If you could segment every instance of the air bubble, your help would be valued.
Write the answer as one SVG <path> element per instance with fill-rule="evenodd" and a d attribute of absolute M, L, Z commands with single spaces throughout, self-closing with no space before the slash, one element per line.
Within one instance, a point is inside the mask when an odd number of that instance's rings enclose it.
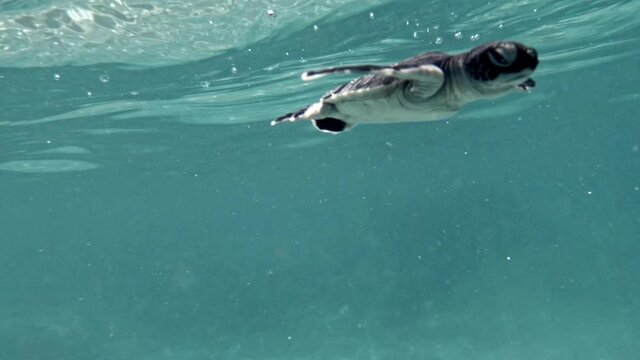
<path fill-rule="evenodd" d="M 477 41 L 480 37 L 480 35 L 479 34 L 475 34 L 471 36 L 470 39 L 472 41 Z"/>
<path fill-rule="evenodd" d="M 60 80 L 61 77 L 60 74 L 54 74 L 53 77 L 53 79 L 57 81 Z"/>
<path fill-rule="evenodd" d="M 313 29 L 314 31 L 318 31 L 318 26 L 317 25 L 313 25 Z"/>
<path fill-rule="evenodd" d="M 110 80 L 110 78 L 108 74 L 103 74 L 99 76 L 99 78 L 100 82 L 104 83 L 108 83 Z"/>
<path fill-rule="evenodd" d="M 443 38 L 441 37 L 437 37 L 435 41 L 436 44 L 442 44 L 443 42 Z"/>
<path fill-rule="evenodd" d="M 462 32 L 458 31 L 459 32 L 455 32 L 454 37 L 457 39 L 461 39 L 463 37 Z"/>
<path fill-rule="evenodd" d="M 369 18 L 372 19 L 376 18 L 375 17 L 375 14 L 372 12 L 369 13 Z"/>
<path fill-rule="evenodd" d="M 231 69 L 232 73 L 235 74 L 237 73 L 237 69 L 234 65 Z"/>

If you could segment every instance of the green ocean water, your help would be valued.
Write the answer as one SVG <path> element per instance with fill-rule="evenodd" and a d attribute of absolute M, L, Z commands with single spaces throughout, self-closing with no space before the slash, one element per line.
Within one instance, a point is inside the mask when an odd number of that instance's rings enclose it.
<path fill-rule="evenodd" d="M 640 22 L 638 1 L 381 1 L 321 0 L 156 1 L 0 0 L 0 360 L 182 360 L 217 359 L 404 360 L 640 360 Z M 513 39 L 537 48 L 540 58 L 534 91 L 472 104 L 448 121 L 358 127 L 337 137 L 321 133 L 304 123 L 270 127 L 269 120 L 313 101 L 349 76 L 302 83 L 300 72 L 339 64 L 392 63 L 425 51 L 463 52 L 486 41 Z"/>

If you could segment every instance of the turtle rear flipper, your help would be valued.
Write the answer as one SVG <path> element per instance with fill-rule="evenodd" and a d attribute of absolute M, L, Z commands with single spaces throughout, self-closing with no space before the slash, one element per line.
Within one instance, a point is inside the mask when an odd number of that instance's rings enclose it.
<path fill-rule="evenodd" d="M 271 121 L 271 125 L 273 126 L 285 121 L 290 121 L 292 122 L 297 120 L 300 119 L 311 105 L 306 105 L 306 106 L 294 112 L 288 113 L 277 118 Z"/>
<path fill-rule="evenodd" d="M 350 130 L 354 125 L 338 119 L 334 118 L 325 118 L 321 119 L 313 119 L 312 122 L 314 126 L 318 130 L 326 133 L 337 134 L 341 132 Z"/>

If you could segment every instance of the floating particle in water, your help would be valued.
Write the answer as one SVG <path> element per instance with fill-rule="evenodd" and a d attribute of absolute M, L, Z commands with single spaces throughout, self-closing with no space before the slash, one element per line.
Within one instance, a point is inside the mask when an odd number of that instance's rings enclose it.
<path fill-rule="evenodd" d="M 471 36 L 470 39 L 472 41 L 477 41 L 480 37 L 480 35 L 479 34 L 475 34 Z"/>
<path fill-rule="evenodd" d="M 443 42 L 443 38 L 441 37 L 437 37 L 435 41 L 436 44 L 442 44 Z"/>
<path fill-rule="evenodd" d="M 108 74 L 103 74 L 99 76 L 99 78 L 100 82 L 104 83 L 108 83 L 110 80 L 110 78 Z"/>
<path fill-rule="evenodd" d="M 57 81 L 60 80 L 61 77 L 60 74 L 54 74 L 53 77 L 53 79 Z"/>
<path fill-rule="evenodd" d="M 457 39 L 462 39 L 463 35 L 462 36 L 462 32 L 459 31 L 454 33 L 454 37 Z"/>
<path fill-rule="evenodd" d="M 369 18 L 372 19 L 376 18 L 375 17 L 375 14 L 372 12 L 369 13 Z"/>
<path fill-rule="evenodd" d="M 275 17 L 276 15 L 275 11 L 272 9 L 267 9 L 267 15 L 272 16 L 270 17 Z"/>

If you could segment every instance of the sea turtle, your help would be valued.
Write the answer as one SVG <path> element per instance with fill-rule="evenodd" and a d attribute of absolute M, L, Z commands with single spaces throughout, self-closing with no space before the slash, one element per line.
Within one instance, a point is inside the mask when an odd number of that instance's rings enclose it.
<path fill-rule="evenodd" d="M 302 80 L 312 80 L 332 74 L 367 73 L 365 75 L 330 91 L 317 102 L 294 112 L 279 117 L 270 123 L 274 125 L 287 121 L 310 120 L 319 131 L 336 134 L 348 130 L 359 123 L 395 123 L 439 120 L 454 115 L 464 104 L 477 100 L 499 96 L 518 90 L 529 92 L 536 84 L 530 76 L 538 65 L 537 51 L 518 42 L 508 41 L 486 43 L 465 53 L 453 55 L 438 52 L 428 52 L 389 66 L 359 65 L 335 67 L 302 73 Z"/>

